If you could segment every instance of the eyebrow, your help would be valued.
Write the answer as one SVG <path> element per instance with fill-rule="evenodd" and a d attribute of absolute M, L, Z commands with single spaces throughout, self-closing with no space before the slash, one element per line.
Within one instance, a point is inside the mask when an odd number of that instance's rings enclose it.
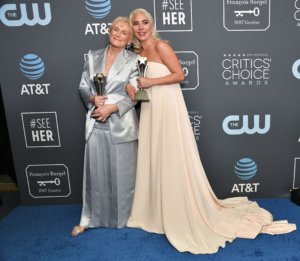
<path fill-rule="evenodd" d="M 142 22 L 148 21 L 149 22 L 151 20 L 147 19 L 145 19 L 141 21 Z M 138 20 L 133 20 L 133 22 L 139 22 Z"/>

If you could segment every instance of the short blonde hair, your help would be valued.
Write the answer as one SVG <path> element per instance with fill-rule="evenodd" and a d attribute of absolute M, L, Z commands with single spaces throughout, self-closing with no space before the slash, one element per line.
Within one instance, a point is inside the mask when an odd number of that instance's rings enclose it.
<path fill-rule="evenodd" d="M 140 13 L 144 14 L 148 19 L 150 23 L 152 26 L 152 37 L 153 39 L 157 39 L 159 40 L 160 38 L 156 30 L 152 15 L 146 10 L 142 8 L 137 8 L 132 11 L 129 16 L 129 20 L 131 28 L 133 27 L 132 22 L 134 16 Z M 133 33 L 133 41 L 132 39 L 134 49 L 138 51 L 141 49 L 141 45 L 139 41 L 135 36 Z"/>
<path fill-rule="evenodd" d="M 117 17 L 113 20 L 109 29 L 109 33 L 111 32 L 114 27 L 118 22 L 127 23 L 129 24 L 130 32 L 131 36 L 133 36 L 133 32 L 131 24 L 128 17 L 123 16 L 119 16 Z"/>

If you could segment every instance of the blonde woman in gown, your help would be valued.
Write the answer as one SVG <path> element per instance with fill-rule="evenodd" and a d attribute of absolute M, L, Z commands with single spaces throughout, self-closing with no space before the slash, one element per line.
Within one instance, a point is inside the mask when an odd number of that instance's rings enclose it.
<path fill-rule="evenodd" d="M 245 197 L 228 198 L 222 201 L 216 197 L 208 181 L 200 159 L 179 82 L 183 80 L 182 69 L 176 56 L 169 44 L 159 39 L 154 29 L 153 20 L 150 14 L 144 9 L 136 9 L 129 15 L 139 55 L 147 57 L 149 64 L 146 78 L 137 79 L 139 86 L 146 89 L 151 102 L 142 102 L 139 129 L 139 140 L 136 184 L 133 205 L 127 226 L 141 228 L 150 232 L 165 234 L 171 244 L 180 252 L 188 251 L 195 254 L 216 253 L 220 247 L 224 247 L 226 242 L 232 242 L 236 237 L 254 239 L 259 233 L 276 234 L 287 233 L 295 230 L 296 226 L 285 221 L 274 222 L 270 213 Z"/>

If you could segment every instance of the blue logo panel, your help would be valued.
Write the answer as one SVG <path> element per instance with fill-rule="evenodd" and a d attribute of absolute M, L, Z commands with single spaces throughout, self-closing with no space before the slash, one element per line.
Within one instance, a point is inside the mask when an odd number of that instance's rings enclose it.
<path fill-rule="evenodd" d="M 248 180 L 252 178 L 256 175 L 257 171 L 257 164 L 252 159 L 248 158 L 242 158 L 235 164 L 234 171 L 237 176 L 238 177 L 243 180 Z"/>
<path fill-rule="evenodd" d="M 105 17 L 110 13 L 111 9 L 111 1 L 109 0 L 86 0 L 85 3 L 85 5 L 86 9 L 91 16 L 97 19 L 100 19 Z"/>
<path fill-rule="evenodd" d="M 28 54 L 24 56 L 23 56 L 20 63 L 20 69 L 23 75 L 27 77 L 28 79 L 32 80 L 36 80 L 40 78 L 41 78 L 44 73 L 45 69 L 45 66 L 43 60 L 38 56 L 34 54 Z"/>

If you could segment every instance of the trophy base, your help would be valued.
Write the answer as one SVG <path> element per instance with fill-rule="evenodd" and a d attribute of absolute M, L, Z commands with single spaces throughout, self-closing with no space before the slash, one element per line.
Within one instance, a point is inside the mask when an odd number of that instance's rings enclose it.
<path fill-rule="evenodd" d="M 135 94 L 135 100 L 140 101 L 148 101 L 150 100 L 147 93 L 144 89 L 139 89 Z"/>

